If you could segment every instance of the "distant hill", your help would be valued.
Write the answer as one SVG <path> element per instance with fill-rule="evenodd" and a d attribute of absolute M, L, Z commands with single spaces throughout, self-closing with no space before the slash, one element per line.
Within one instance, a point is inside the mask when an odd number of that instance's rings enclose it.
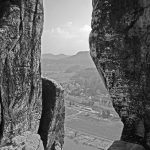
<path fill-rule="evenodd" d="M 79 65 L 75 65 L 73 66 L 72 66 L 65 71 L 65 73 L 71 73 L 78 72 L 82 70 L 84 70 L 82 69 L 84 68 Z"/>
<path fill-rule="evenodd" d="M 102 92 L 100 93 L 107 94 L 107 92 L 104 86 L 103 82 L 100 77 L 98 71 L 97 72 L 96 68 L 87 68 L 82 70 L 81 70 L 75 73 L 71 78 L 72 81 L 76 81 L 78 83 L 83 87 L 85 88 L 83 89 L 89 89 L 88 93 L 90 93 L 90 95 L 96 95 L 96 91 L 99 90 Z"/>
<path fill-rule="evenodd" d="M 48 54 L 43 54 L 42 57 L 42 70 L 49 71 L 47 70 L 51 71 L 56 70 L 54 71 L 58 70 L 62 70 L 60 71 L 64 70 L 65 71 L 73 66 L 80 66 L 84 68 L 88 68 L 90 67 L 95 68 L 95 66 L 90 55 L 88 51 L 81 51 L 74 55 L 70 56 L 69 56 L 62 54 L 58 55 Z"/>
<path fill-rule="evenodd" d="M 54 60 L 62 59 L 70 56 L 62 54 L 55 55 L 50 53 L 49 53 L 45 54 L 42 54 L 42 59 L 53 59 L 51 60 L 56 59 Z"/>
<path fill-rule="evenodd" d="M 80 78 L 89 79 L 89 77 L 92 77 L 96 79 L 98 78 L 100 81 L 101 83 L 100 77 L 98 71 L 94 68 L 88 68 L 84 69 L 76 73 L 72 78 L 73 79 Z"/>
<path fill-rule="evenodd" d="M 94 65 L 92 60 L 88 51 L 80 51 L 82 52 L 78 52 L 78 53 L 74 55 L 61 60 L 62 61 L 66 63 L 69 63 L 77 65 L 84 65 L 88 67 L 92 67 L 92 65 Z"/>
<path fill-rule="evenodd" d="M 60 55 L 46 54 L 42 55 L 42 72 L 45 73 L 46 73 L 46 75 L 62 83 L 67 81 L 69 84 L 69 81 L 74 82 L 74 81 L 80 84 L 84 89 L 88 89 L 91 91 L 87 92 L 92 95 L 96 94 L 97 90 L 100 90 L 101 92 L 106 94 L 107 93 L 103 83 L 96 68 L 88 51 L 81 51 L 74 55 L 70 56 L 65 55 L 61 54 Z"/>

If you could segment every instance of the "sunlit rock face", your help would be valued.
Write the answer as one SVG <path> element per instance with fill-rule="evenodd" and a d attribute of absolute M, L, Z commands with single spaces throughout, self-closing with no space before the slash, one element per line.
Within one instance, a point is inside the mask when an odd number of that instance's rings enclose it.
<path fill-rule="evenodd" d="M 143 145 L 146 149 L 150 149 L 150 93 L 150 0 L 94 0 L 92 2 L 93 7 L 92 20 L 91 24 L 92 30 L 90 34 L 89 40 L 90 46 L 90 52 L 93 60 L 103 81 L 111 96 L 114 108 L 119 115 L 124 125 L 123 131 L 121 136 L 121 140 L 126 142 L 135 143 Z"/>
<path fill-rule="evenodd" d="M 39 135 L 28 131 L 28 132 L 21 133 L 23 134 L 18 136 L 17 136 L 13 138 L 12 139 L 11 144 L 6 144 L 2 146 L 0 146 L 0 149 L 3 150 L 44 150 L 43 142 L 42 141 Z"/>
<path fill-rule="evenodd" d="M 53 150 L 62 149 L 64 142 L 64 120 L 65 116 L 64 101 L 64 91 L 60 85 L 53 81 L 46 79 L 41 79 L 40 57 L 41 53 L 41 38 L 43 26 L 43 5 L 42 0 L 0 0 L 0 47 L 1 45 L 0 54 L 0 150 Z"/>
<path fill-rule="evenodd" d="M 41 117 L 42 104 L 41 97 L 42 94 L 41 89 L 42 89 L 41 84 L 40 58 L 41 48 L 41 37 L 43 25 L 43 9 L 42 0 L 0 0 L 0 115 L 0 129 L 1 145 L 11 142 L 14 137 L 19 135 L 26 131 L 29 131 L 33 133 L 37 133 L 39 125 L 39 121 Z"/>
<path fill-rule="evenodd" d="M 53 80 L 49 80 L 45 78 L 43 78 L 42 81 L 42 115 L 41 117 L 40 124 L 38 132 L 42 139 L 45 150 L 53 150 L 62 149 L 64 142 L 64 122 L 65 116 L 64 97 L 64 91 L 62 87 L 57 83 Z"/>

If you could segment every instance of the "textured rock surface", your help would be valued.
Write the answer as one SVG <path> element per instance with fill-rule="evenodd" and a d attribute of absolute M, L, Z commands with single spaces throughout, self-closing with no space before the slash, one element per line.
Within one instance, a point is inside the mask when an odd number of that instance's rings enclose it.
<path fill-rule="evenodd" d="M 132 143 L 136 143 L 144 145 L 146 149 L 150 149 L 150 93 L 150 0 L 93 0 L 92 2 L 93 6 L 92 21 L 91 25 L 92 29 L 89 40 L 90 46 L 90 52 L 93 60 L 102 78 L 107 89 L 108 89 L 112 99 L 113 105 L 116 111 L 119 115 L 124 125 L 123 131 L 121 136 L 121 140 Z"/>
<path fill-rule="evenodd" d="M 41 116 L 41 81 L 40 60 L 41 38 L 43 23 L 43 11 L 42 0 L 0 0 L 0 95 L 0 130 L 1 144 L 5 144 L 5 142 L 11 142 L 11 139 L 16 136 L 21 134 L 25 131 L 37 132 L 39 124 L 39 120 Z"/>
<path fill-rule="evenodd" d="M 53 150 L 57 149 L 62 148 L 64 141 L 64 120 L 65 116 L 64 101 L 64 92 L 61 86 L 55 82 L 44 79 L 41 81 L 40 54 L 41 54 L 41 37 L 43 26 L 43 7 L 42 0 L 0 0 L 0 47 L 1 45 L 0 54 L 0 150 L 40 150 L 49 149 Z M 37 132 L 41 135 L 36 134 Z"/>
<path fill-rule="evenodd" d="M 23 133 L 21 136 L 17 136 L 12 139 L 12 143 L 9 145 L 0 146 L 0 149 L 3 150 L 44 150 L 44 147 L 41 139 L 39 135 L 38 134 L 34 134 L 31 132 L 27 132 Z"/>
<path fill-rule="evenodd" d="M 122 141 L 116 141 L 111 145 L 113 146 L 109 146 L 111 147 L 107 150 L 145 150 L 143 147 L 143 146 L 136 144 L 126 142 Z"/>
<path fill-rule="evenodd" d="M 43 142 L 43 144 L 46 150 L 53 150 L 58 149 L 59 146 L 61 149 L 64 143 L 64 121 L 65 117 L 64 98 L 64 91 L 60 85 L 55 82 L 55 81 L 44 78 L 43 80 L 42 78 L 42 114 L 38 133 L 39 133 Z"/>

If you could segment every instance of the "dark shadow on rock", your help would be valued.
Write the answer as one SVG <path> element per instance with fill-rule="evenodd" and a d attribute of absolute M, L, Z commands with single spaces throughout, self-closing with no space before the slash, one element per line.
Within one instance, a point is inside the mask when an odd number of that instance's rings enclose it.
<path fill-rule="evenodd" d="M 49 80 L 46 79 L 42 79 L 42 113 L 41 117 L 40 124 L 38 132 L 39 136 L 40 135 L 43 142 L 44 147 L 46 148 L 47 144 L 48 136 L 48 132 L 51 125 L 52 120 L 53 116 L 52 118 L 53 113 L 56 100 L 56 88 L 54 84 L 54 83 Z"/>
<path fill-rule="evenodd" d="M 0 94 L 0 142 L 3 136 L 4 124 L 3 110 L 3 107 L 2 102 L 1 91 Z"/>
<path fill-rule="evenodd" d="M 143 146 L 136 144 L 123 141 L 114 141 L 112 145 L 107 149 L 110 150 L 145 150 Z"/>

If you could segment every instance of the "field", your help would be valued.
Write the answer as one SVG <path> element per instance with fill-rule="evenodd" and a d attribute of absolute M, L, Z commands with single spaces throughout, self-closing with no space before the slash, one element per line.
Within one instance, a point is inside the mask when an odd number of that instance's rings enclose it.
<path fill-rule="evenodd" d="M 73 108 L 66 108 L 66 118 L 70 116 L 68 115 L 74 116 L 69 119 L 70 120 L 66 119 L 65 124 L 65 126 L 88 134 L 91 135 L 95 136 L 100 137 L 111 140 L 118 140 L 120 137 L 123 125 L 122 124 L 120 121 L 113 121 L 105 119 L 99 119 L 93 118 L 89 116 L 85 116 L 83 115 L 84 111 L 81 109 L 78 110 L 72 107 Z M 89 112 L 90 114 L 90 111 Z"/>
<path fill-rule="evenodd" d="M 99 149 L 95 148 L 88 146 L 78 143 L 76 143 L 72 140 L 66 137 L 65 140 L 64 148 L 62 149 L 67 150 L 97 150 Z"/>
<path fill-rule="evenodd" d="M 65 111 L 65 115 L 68 116 L 78 113 L 78 111 L 74 109 L 72 109 L 66 108 Z"/>
<path fill-rule="evenodd" d="M 70 121 L 67 121 L 66 123 L 66 127 L 69 127 L 79 131 L 81 131 L 95 136 L 105 138 L 111 140 L 118 140 L 121 134 L 122 126 L 123 125 L 119 122 L 114 122 L 100 121 L 96 121 L 93 119 L 90 118 L 86 120 L 80 119 L 74 119 Z"/>

